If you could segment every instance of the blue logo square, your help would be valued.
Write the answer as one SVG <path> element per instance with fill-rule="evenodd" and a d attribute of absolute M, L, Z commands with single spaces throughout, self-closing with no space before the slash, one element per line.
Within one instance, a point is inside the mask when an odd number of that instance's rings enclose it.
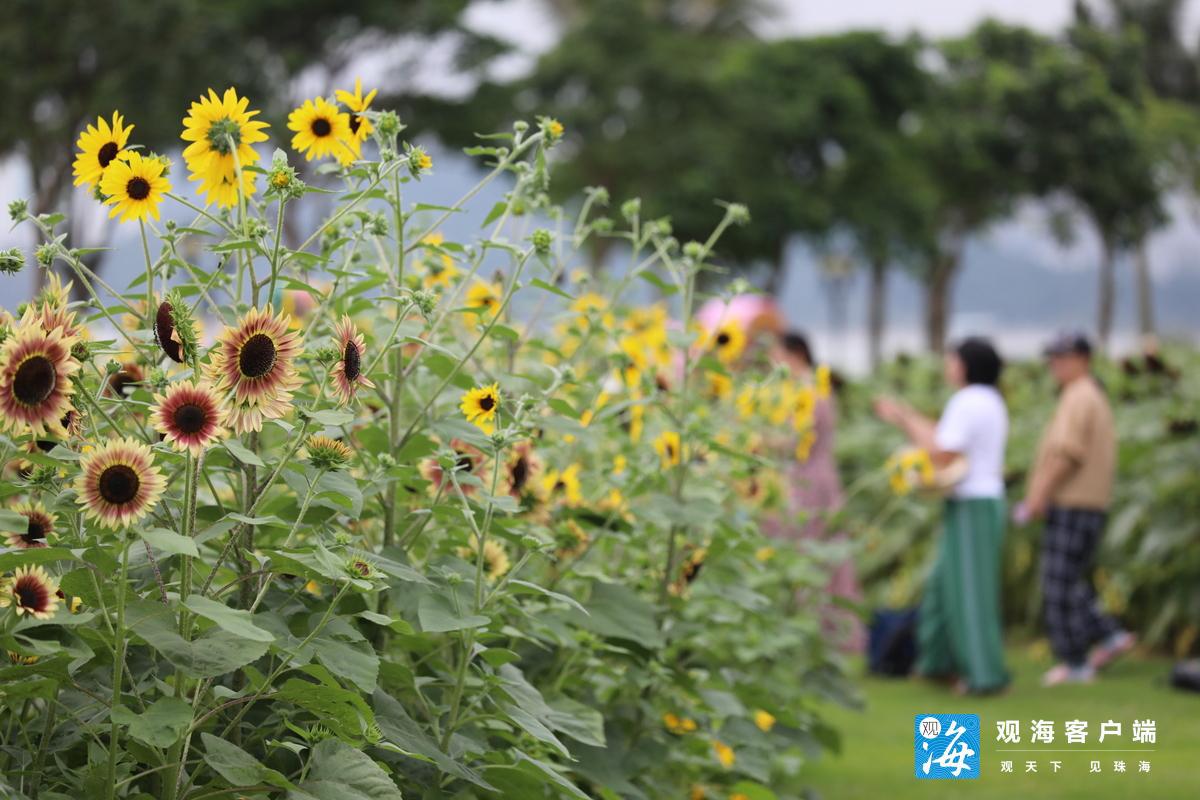
<path fill-rule="evenodd" d="M 977 714 L 919 714 L 914 717 L 914 775 L 920 779 L 977 779 L 980 775 L 980 722 Z"/>

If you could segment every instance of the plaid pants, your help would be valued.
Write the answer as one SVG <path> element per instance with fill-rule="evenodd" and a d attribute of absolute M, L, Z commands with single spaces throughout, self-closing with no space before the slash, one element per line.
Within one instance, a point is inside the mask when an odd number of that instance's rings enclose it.
<path fill-rule="evenodd" d="M 1107 514 L 1102 511 L 1074 508 L 1052 507 L 1048 510 L 1042 544 L 1042 586 L 1046 627 L 1053 652 L 1062 661 L 1073 666 L 1083 666 L 1092 644 L 1120 630 L 1119 623 L 1101 611 L 1091 584 L 1090 572 L 1095 551 L 1106 524 Z"/>

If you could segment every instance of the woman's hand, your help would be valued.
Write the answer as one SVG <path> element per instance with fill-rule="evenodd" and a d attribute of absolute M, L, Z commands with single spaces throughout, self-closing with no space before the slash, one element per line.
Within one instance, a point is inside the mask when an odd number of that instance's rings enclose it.
<path fill-rule="evenodd" d="M 874 412 L 879 419 L 887 423 L 894 425 L 899 425 L 904 415 L 905 407 L 901 402 L 891 396 L 881 395 L 876 397 L 873 404 Z"/>

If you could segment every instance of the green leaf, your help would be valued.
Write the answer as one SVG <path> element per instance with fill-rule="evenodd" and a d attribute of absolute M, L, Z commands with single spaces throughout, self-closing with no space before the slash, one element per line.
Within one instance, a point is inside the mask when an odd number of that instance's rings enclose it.
<path fill-rule="evenodd" d="M 378 725 L 388 741 L 408 752 L 433 761 L 442 772 L 468 781 L 489 791 L 495 791 L 495 787 L 486 781 L 480 773 L 460 763 L 440 749 L 438 745 L 408 713 L 398 701 L 382 690 L 376 690 L 372 699 Z"/>
<path fill-rule="evenodd" d="M 602 636 L 633 641 L 647 648 L 658 648 L 663 646 L 664 642 L 656 621 L 655 609 L 632 589 L 620 584 L 598 582 L 593 582 L 590 598 L 586 604 L 589 615 L 578 620 L 580 625 Z"/>
<path fill-rule="evenodd" d="M 45 547 L 41 548 L 28 548 L 0 554 L 0 572 L 8 572 L 22 566 L 41 564 L 55 561 L 72 560 L 77 560 L 77 555 L 72 551 L 66 548 L 56 547 Z"/>
<path fill-rule="evenodd" d="M 372 710 L 357 693 L 337 685 L 327 671 L 320 667 L 310 667 L 305 671 L 329 682 L 316 683 L 298 678 L 291 678 L 284 682 L 275 695 L 276 699 L 289 702 L 312 713 L 318 720 L 339 735 L 351 738 L 361 737 L 364 731 L 374 720 Z"/>
<path fill-rule="evenodd" d="M 132 600 L 127 604 L 126 619 L 128 627 L 150 646 L 187 675 L 194 678 L 216 677 L 233 671 L 262 657 L 268 651 L 268 644 L 234 635 L 220 628 L 210 630 L 193 641 L 187 642 L 178 634 L 175 613 L 171 608 L 160 603 L 144 600 Z"/>
<path fill-rule="evenodd" d="M 254 625 L 252 621 L 252 615 L 248 610 L 231 608 L 221 603 L 199 595 L 190 595 L 184 603 L 187 608 L 198 615 L 210 620 L 229 633 L 249 640 L 269 643 L 275 640 L 274 635 Z"/>
<path fill-rule="evenodd" d="M 253 466 L 262 467 L 266 466 L 265 462 L 256 454 L 243 445 L 239 440 L 230 438 L 225 440 L 223 444 L 228 451 L 239 461 L 244 464 Z"/>
<path fill-rule="evenodd" d="M 234 787 L 252 786 L 264 782 L 282 788 L 291 789 L 296 787 L 277 771 L 267 767 L 239 747 L 225 740 L 207 733 L 201 733 L 201 738 L 204 748 L 204 761 Z"/>
<path fill-rule="evenodd" d="M 351 422 L 354 418 L 353 414 L 343 409 L 323 409 L 310 414 L 311 419 L 316 423 L 324 426 L 335 427 Z"/>
<path fill-rule="evenodd" d="M 537 287 L 566 299 L 571 300 L 576 299 L 563 290 L 550 284 L 540 278 L 535 278 L 530 281 L 530 285 Z"/>
<path fill-rule="evenodd" d="M 165 553 L 191 556 L 195 557 L 199 556 L 199 551 L 194 541 L 190 538 L 163 528 L 152 528 L 140 531 L 141 537 L 154 548 Z"/>
<path fill-rule="evenodd" d="M 127 726 L 130 736 L 152 747 L 166 748 L 175 743 L 189 726 L 192 720 L 192 709 L 189 704 L 178 698 L 168 696 L 160 698 L 153 703 L 141 714 L 137 714 L 122 705 L 115 706 L 112 710 L 112 719 L 119 725 Z"/>
<path fill-rule="evenodd" d="M 317 744 L 312 751 L 306 780 L 299 787 L 301 793 L 292 792 L 288 797 L 303 800 L 305 795 L 323 800 L 403 800 L 401 793 L 387 773 L 372 759 L 363 752 L 336 739 L 326 739 Z"/>
<path fill-rule="evenodd" d="M 422 630 L 427 633 L 439 633 L 487 626 L 490 620 L 487 616 L 463 613 L 456 609 L 448 595 L 430 593 L 422 596 L 418 604 L 418 620 Z"/>
<path fill-rule="evenodd" d="M 599 747 L 605 747 L 604 719 L 601 713 L 592 708 L 567 697 L 558 697 L 548 702 L 551 710 L 546 720 L 550 727 L 584 744 Z"/>

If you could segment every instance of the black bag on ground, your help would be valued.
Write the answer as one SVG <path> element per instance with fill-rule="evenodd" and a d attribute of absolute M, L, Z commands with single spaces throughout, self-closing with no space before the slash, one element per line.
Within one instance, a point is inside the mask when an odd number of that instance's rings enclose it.
<path fill-rule="evenodd" d="M 1176 688 L 1193 692 L 1200 692 L 1200 658 L 1177 662 L 1171 672 L 1171 685 Z"/>
<path fill-rule="evenodd" d="M 873 612 L 868 639 L 868 667 L 872 674 L 897 677 L 910 675 L 916 659 L 916 640 L 917 608 L 903 609 L 880 609 Z"/>

